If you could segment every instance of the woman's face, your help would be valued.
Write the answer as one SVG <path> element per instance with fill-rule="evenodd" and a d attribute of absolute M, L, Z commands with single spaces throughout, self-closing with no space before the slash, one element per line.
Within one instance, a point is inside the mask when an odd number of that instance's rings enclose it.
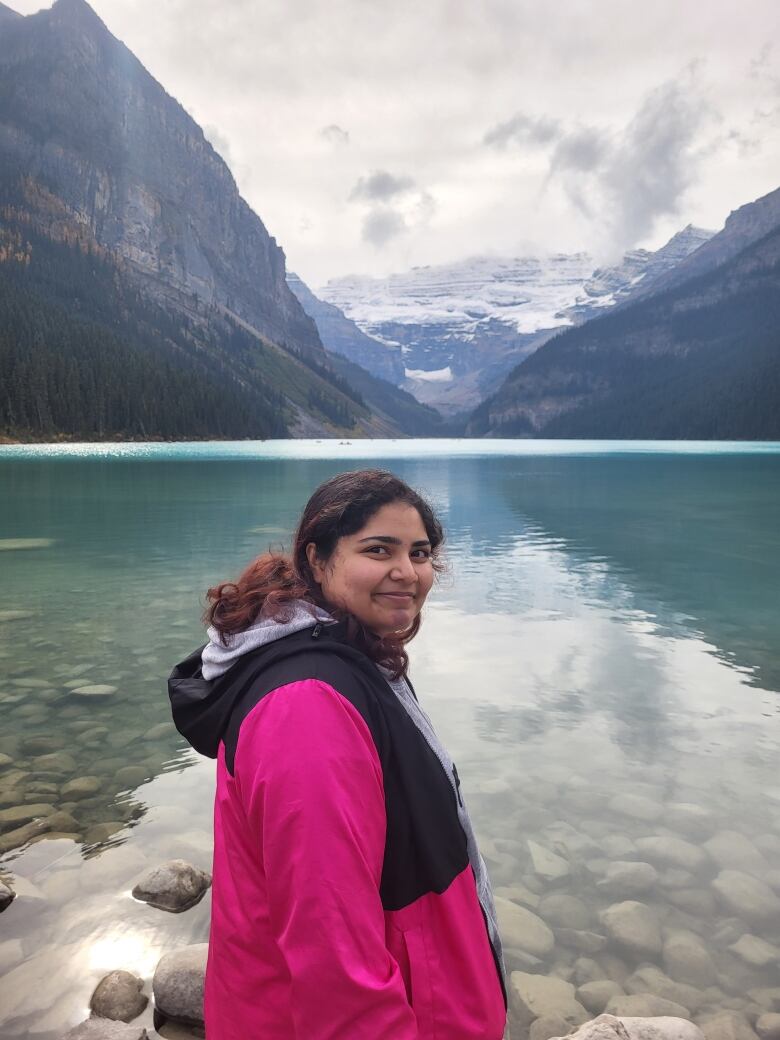
<path fill-rule="evenodd" d="M 307 545 L 307 555 L 315 579 L 320 584 L 325 601 L 349 611 L 371 630 L 381 636 L 408 629 L 420 611 L 433 583 L 431 547 L 422 519 L 414 507 L 403 501 L 382 506 L 361 530 L 352 535 L 341 537 L 327 563 L 318 559 L 314 542 Z"/>

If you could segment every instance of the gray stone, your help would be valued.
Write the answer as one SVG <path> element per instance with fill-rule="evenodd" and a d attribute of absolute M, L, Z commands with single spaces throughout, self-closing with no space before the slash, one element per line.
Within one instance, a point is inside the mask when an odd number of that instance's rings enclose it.
<path fill-rule="evenodd" d="M 677 867 L 695 874 L 703 870 L 709 861 L 709 856 L 700 848 L 680 838 L 668 836 L 653 836 L 637 839 L 636 844 L 639 851 L 645 858 L 656 864 Z"/>
<path fill-rule="evenodd" d="M 666 897 L 669 902 L 676 907 L 695 916 L 710 919 L 715 916 L 717 907 L 715 897 L 709 889 L 693 888 L 683 888 L 685 889 L 667 890 Z"/>
<path fill-rule="evenodd" d="M 94 825 L 88 829 L 84 835 L 84 842 L 87 844 L 98 844 L 107 841 L 126 826 L 123 821 L 110 821 Z"/>
<path fill-rule="evenodd" d="M 550 1040 L 550 1038 L 562 1036 L 567 1034 L 571 1028 L 569 1024 L 565 1019 L 558 1015 L 545 1015 L 536 1019 L 532 1022 L 528 1031 L 528 1040 Z"/>
<path fill-rule="evenodd" d="M 531 859 L 532 868 L 536 876 L 547 882 L 553 883 L 561 881 L 570 875 L 571 869 L 567 860 L 539 844 L 529 840 L 527 844 Z"/>
<path fill-rule="evenodd" d="M 637 969 L 624 983 L 625 990 L 629 994 L 652 994 L 674 1002 L 683 1006 L 690 1012 L 695 1013 L 701 1007 L 705 1000 L 701 991 L 692 985 L 673 980 L 655 965 L 646 964 Z"/>
<path fill-rule="evenodd" d="M 677 930 L 668 934 L 663 945 L 663 964 L 669 976 L 679 981 L 701 988 L 705 988 L 716 983 L 718 975 L 716 967 L 707 946 L 701 938 L 693 932 L 682 930 Z"/>
<path fill-rule="evenodd" d="M 607 1005 L 605 1013 L 622 1018 L 627 1017 L 668 1017 L 689 1019 L 690 1015 L 687 1009 L 683 1006 L 674 1002 L 649 993 L 624 996 L 616 996 L 611 998 Z"/>
<path fill-rule="evenodd" d="M 145 1028 L 139 1025 L 129 1025 L 122 1022 L 117 1022 L 104 1018 L 90 1018 L 79 1024 L 64 1035 L 63 1040 L 148 1040 L 148 1034 Z"/>
<path fill-rule="evenodd" d="M 762 881 L 742 871 L 727 869 L 722 871 L 712 883 L 714 891 L 729 911 L 752 922 L 766 923 L 780 916 L 780 898 Z"/>
<path fill-rule="evenodd" d="M 116 771 L 114 778 L 115 782 L 122 788 L 135 788 L 148 779 L 149 773 L 143 766 L 129 765 L 123 767 Z"/>
<path fill-rule="evenodd" d="M 68 801 L 79 801 L 89 797 L 99 792 L 102 786 L 101 780 L 95 776 L 84 776 L 73 779 L 62 786 L 60 793 L 63 800 Z"/>
<path fill-rule="evenodd" d="M 35 770 L 41 772 L 61 774 L 70 774 L 76 770 L 77 764 L 74 758 L 69 753 L 62 751 L 42 755 L 35 758 L 32 763 Z"/>
<path fill-rule="evenodd" d="M 761 873 L 768 869 L 769 865 L 762 853 L 740 832 L 729 830 L 723 830 L 717 832 L 713 837 L 704 843 L 704 847 L 712 858 L 721 869 L 731 869 L 744 871 L 748 873 Z"/>
<path fill-rule="evenodd" d="M 211 875 L 180 859 L 171 860 L 147 870 L 134 887 L 131 893 L 135 898 L 148 903 L 152 907 L 174 913 L 183 912 L 199 902 L 211 884 Z"/>
<path fill-rule="evenodd" d="M 89 684 L 76 687 L 71 691 L 73 696 L 90 699 L 93 698 L 103 698 L 111 696 L 117 692 L 118 687 L 108 684 Z"/>
<path fill-rule="evenodd" d="M 6 754 L 0 753 L 0 771 L 12 765 L 14 761 L 12 757 Z"/>
<path fill-rule="evenodd" d="M 780 987 L 761 987 L 748 990 L 748 997 L 763 1009 L 772 1012 L 780 1012 Z"/>
<path fill-rule="evenodd" d="M 169 737 L 177 736 L 176 730 L 171 722 L 160 723 L 146 731 L 143 735 L 144 741 L 149 741 L 154 742 Z"/>
<path fill-rule="evenodd" d="M 548 958 L 552 952 L 555 944 L 553 932 L 537 915 L 527 909 L 500 897 L 495 900 L 501 935 L 505 947 L 518 949 L 544 959 Z"/>
<path fill-rule="evenodd" d="M 514 883 L 515 884 L 494 887 L 494 894 L 516 903 L 520 904 L 534 910 L 538 907 L 541 897 L 522 884 Z"/>
<path fill-rule="evenodd" d="M 60 750 L 60 745 L 61 741 L 53 737 L 45 735 L 35 735 L 22 740 L 20 746 L 22 753 L 29 755 L 36 755 Z"/>
<path fill-rule="evenodd" d="M 604 878 L 597 882 L 597 887 L 614 896 L 623 897 L 639 896 L 646 893 L 654 887 L 658 879 L 658 873 L 652 865 L 644 862 L 624 861 L 616 861 L 609 864 Z"/>
<path fill-rule="evenodd" d="M 624 1017 L 620 1019 L 628 1034 L 629 1040 L 704 1040 L 702 1032 L 694 1023 L 682 1018 L 664 1016 L 646 1017 Z"/>
<path fill-rule="evenodd" d="M 591 1013 L 595 1015 L 601 1015 L 612 996 L 626 995 L 619 984 L 612 980 L 601 979 L 583 984 L 577 989 L 576 996 L 580 1003 Z"/>
<path fill-rule="evenodd" d="M 580 953 L 591 954 L 597 954 L 605 948 L 608 940 L 605 936 L 590 931 L 559 927 L 555 929 L 555 936 L 560 945 Z"/>
<path fill-rule="evenodd" d="M 776 1013 L 767 1013 L 758 1017 L 755 1026 L 755 1030 L 760 1040 L 780 1040 L 780 1014 Z"/>
<path fill-rule="evenodd" d="M 580 957 L 575 962 L 573 968 L 572 978 L 575 984 L 580 986 L 590 982 L 603 980 L 605 972 L 599 964 L 591 958 L 585 957 Z"/>
<path fill-rule="evenodd" d="M 647 905 L 636 901 L 625 901 L 608 907 L 600 916 L 610 938 L 634 954 L 640 956 L 656 956 L 662 951 L 662 942 L 660 928 L 654 913 Z"/>
<path fill-rule="evenodd" d="M 730 945 L 729 949 L 748 965 L 759 967 L 764 967 L 780 961 L 780 949 L 765 940 L 750 934 L 744 934 L 738 941 Z"/>
<path fill-rule="evenodd" d="M 153 989 L 155 1004 L 159 1012 L 167 1018 L 186 1024 L 203 1025 L 203 993 L 208 944 L 202 943 L 175 950 L 163 956 L 158 964 L 153 977 Z"/>
<path fill-rule="evenodd" d="M 49 816 L 56 811 L 54 806 L 49 803 L 35 803 L 27 805 L 19 805 L 6 809 L 0 810 L 0 833 L 7 831 L 34 820 Z"/>
<path fill-rule="evenodd" d="M 537 1018 L 554 1016 L 564 1020 L 570 1029 L 583 1023 L 588 1019 L 588 1011 L 575 999 L 575 986 L 559 978 L 515 971 L 510 974 L 509 994 L 510 1004 L 516 1020 L 523 1026 L 527 1026 Z"/>
<path fill-rule="evenodd" d="M 745 1016 L 735 1012 L 725 1011 L 698 1023 L 707 1040 L 757 1040 L 757 1036 Z"/>
<path fill-rule="evenodd" d="M 27 620 L 35 616 L 34 612 L 23 610 L 12 610 L 0 610 L 0 623 L 4 623 L 16 621 Z"/>
<path fill-rule="evenodd" d="M 578 898 L 565 892 L 554 892 L 542 897 L 538 905 L 538 913 L 548 924 L 573 929 L 587 929 L 592 920 L 593 915 L 586 905 Z"/>
<path fill-rule="evenodd" d="M 679 832 L 700 839 L 712 833 L 715 825 L 715 816 L 711 811 L 697 804 L 691 803 L 671 803 L 666 808 L 664 815 L 664 823 L 669 827 Z"/>
<path fill-rule="evenodd" d="M 144 1011 L 148 1003 L 148 997 L 142 993 L 143 980 L 127 971 L 117 970 L 111 972 L 102 979 L 93 993 L 90 1002 L 90 1008 L 94 1015 L 102 1018 L 129 1023 Z"/>

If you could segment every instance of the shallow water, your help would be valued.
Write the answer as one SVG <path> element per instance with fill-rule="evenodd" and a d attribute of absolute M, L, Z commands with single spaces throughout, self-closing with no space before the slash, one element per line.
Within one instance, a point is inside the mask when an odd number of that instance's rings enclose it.
<path fill-rule="evenodd" d="M 754 1013 L 780 999 L 760 991 L 780 985 L 778 960 L 758 967 L 730 948 L 746 933 L 780 946 L 775 904 L 780 888 L 780 782 L 777 771 L 780 671 L 780 446 L 682 446 L 459 442 L 287 443 L 274 445 L 118 446 L 0 449 L 0 665 L 0 752 L 14 759 L 0 770 L 0 848 L 15 843 L 4 810 L 42 803 L 63 813 L 54 836 L 5 852 L 0 866 L 20 895 L 0 920 L 0 1035 L 53 1039 L 84 1016 L 95 983 L 112 968 L 133 969 L 149 980 L 161 952 L 207 938 L 209 899 L 180 916 L 153 910 L 128 895 L 142 869 L 176 855 L 208 869 L 213 765 L 186 749 L 169 722 L 165 683 L 169 668 L 202 640 L 198 617 L 205 587 L 234 573 L 257 552 L 284 543 L 307 494 L 325 477 L 375 458 L 430 494 L 447 526 L 450 571 L 431 596 L 423 631 L 411 649 L 414 684 L 455 758 L 499 896 L 529 907 L 555 931 L 555 948 L 541 964 L 510 942 L 507 966 L 571 979 L 614 978 L 629 992 L 667 985 L 633 970 L 646 961 L 672 972 L 669 939 L 680 928 L 703 938 L 712 962 L 694 987 L 677 993 L 697 1020 L 725 1007 Z M 632 951 L 612 937 L 600 913 L 626 898 L 645 903 L 667 949 Z M 646 893 L 621 894 L 607 872 L 615 861 L 650 862 L 657 874 Z M 713 882 L 722 870 L 736 869 L 759 882 L 749 906 Z M 78 692 L 95 685 L 116 689 L 96 695 Z"/>

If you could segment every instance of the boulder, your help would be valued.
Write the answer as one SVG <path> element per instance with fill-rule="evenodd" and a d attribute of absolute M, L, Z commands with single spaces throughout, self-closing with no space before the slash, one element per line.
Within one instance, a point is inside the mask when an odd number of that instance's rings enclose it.
<path fill-rule="evenodd" d="M 702 989 L 715 984 L 718 976 L 717 969 L 707 946 L 701 938 L 691 931 L 678 930 L 668 934 L 664 942 L 662 954 L 663 964 L 669 976 L 680 981 Z"/>
<path fill-rule="evenodd" d="M 536 1019 L 532 1022 L 528 1031 L 528 1040 L 549 1040 L 554 1037 L 558 1037 L 569 1033 L 571 1027 L 567 1021 L 558 1015 L 545 1015 Z"/>
<path fill-rule="evenodd" d="M 100 982 L 93 993 L 90 1002 L 90 1008 L 94 1015 L 102 1018 L 129 1023 L 144 1011 L 148 1003 L 148 997 L 142 993 L 143 980 L 127 971 L 117 970 L 105 976 Z"/>
<path fill-rule="evenodd" d="M 645 862 L 623 861 L 618 860 L 609 864 L 605 876 L 597 883 L 597 887 L 612 896 L 625 897 L 639 896 L 646 893 L 654 887 L 658 879 L 658 871 L 650 864 Z"/>
<path fill-rule="evenodd" d="M 84 698 L 103 698 L 111 696 L 117 692 L 117 687 L 109 684 L 90 684 L 80 686 L 72 690 L 72 695 Z"/>
<path fill-rule="evenodd" d="M 163 956 L 159 962 L 155 971 L 152 984 L 156 1008 L 165 1017 L 185 1024 L 203 1026 L 203 995 L 205 971 L 208 952 L 208 943 L 201 943 L 175 950 Z"/>
<path fill-rule="evenodd" d="M 0 833 L 6 832 L 37 819 L 49 816 L 55 812 L 55 807 L 49 803 L 35 803 L 24 805 L 17 805 L 0 811 Z"/>
<path fill-rule="evenodd" d="M 780 917 L 780 899 L 769 886 L 757 878 L 738 870 L 726 869 L 721 872 L 712 883 L 712 887 L 722 903 L 729 911 L 751 922 L 765 923 Z"/>
<path fill-rule="evenodd" d="M 655 957 L 662 951 L 662 941 L 660 927 L 653 911 L 643 903 L 635 901 L 625 901 L 608 907 L 601 915 L 601 920 L 610 938 L 615 942 L 637 956 L 644 957 Z"/>
<path fill-rule="evenodd" d="M 595 1015 L 601 1015 L 612 996 L 626 995 L 619 984 L 612 980 L 602 979 L 583 984 L 576 991 L 576 998 L 589 1012 Z"/>
<path fill-rule="evenodd" d="M 73 756 L 66 752 L 62 751 L 58 751 L 38 756 L 33 760 L 32 765 L 37 772 L 52 773 L 59 775 L 66 775 L 71 774 L 77 769 L 77 764 Z"/>
<path fill-rule="evenodd" d="M 762 968 L 774 963 L 780 963 L 780 949 L 772 944 L 754 935 L 744 934 L 740 939 L 730 945 L 729 949 L 748 965 Z"/>
<path fill-rule="evenodd" d="M 605 1013 L 621 1017 L 638 1017 L 642 1018 L 663 1017 L 690 1019 L 690 1014 L 684 1006 L 652 994 L 646 993 L 632 995 L 612 997 L 606 1006 Z"/>
<path fill-rule="evenodd" d="M 117 770 L 114 777 L 116 783 L 123 789 L 135 788 L 149 778 L 148 770 L 142 766 L 128 765 Z"/>
<path fill-rule="evenodd" d="M 516 948 L 543 959 L 548 958 L 552 952 L 555 944 L 553 932 L 537 915 L 527 909 L 498 896 L 495 901 L 499 922 L 499 927 L 504 946 L 509 949 Z"/>
<path fill-rule="evenodd" d="M 715 814 L 695 803 L 671 803 L 666 808 L 664 815 L 664 824 L 680 833 L 699 839 L 705 838 L 713 832 L 715 824 Z"/>
<path fill-rule="evenodd" d="M 211 884 L 211 876 L 183 860 L 175 859 L 151 868 L 144 873 L 132 890 L 133 897 L 147 903 L 153 907 L 170 912 L 177 913 L 185 911 L 199 902 Z"/>
<path fill-rule="evenodd" d="M 556 1017 L 566 1022 L 569 1028 L 580 1025 L 589 1019 L 588 1012 L 576 999 L 574 985 L 559 978 L 515 971 L 510 974 L 509 996 L 510 1004 L 516 1020 L 525 1028 L 536 1019 L 543 1017 Z"/>
<path fill-rule="evenodd" d="M 665 1016 L 649 1017 L 618 1017 L 608 1014 L 603 1014 L 581 1026 L 574 1032 L 568 1035 L 567 1040 L 703 1040 L 703 1036 L 698 1027 L 691 1022 L 684 1019 Z"/>
<path fill-rule="evenodd" d="M 568 949 L 587 954 L 596 954 L 602 951 L 606 946 L 608 941 L 605 936 L 590 931 L 567 928 L 555 928 L 555 935 L 557 942 Z"/>
<path fill-rule="evenodd" d="M 717 904 L 713 893 L 707 889 L 696 887 L 666 890 L 666 899 L 677 908 L 696 916 L 708 919 L 715 917 L 717 908 Z"/>

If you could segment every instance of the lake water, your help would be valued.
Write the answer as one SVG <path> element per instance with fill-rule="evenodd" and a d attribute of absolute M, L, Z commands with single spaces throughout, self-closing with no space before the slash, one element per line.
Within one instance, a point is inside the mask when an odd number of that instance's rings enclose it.
<path fill-rule="evenodd" d="M 426 492 L 440 511 L 447 531 L 449 571 L 431 595 L 422 632 L 410 649 L 414 686 L 455 758 L 498 894 L 537 913 L 555 933 L 554 951 L 538 964 L 516 941 L 508 942 L 507 966 L 584 983 L 609 977 L 628 991 L 678 998 L 699 1022 L 724 1009 L 754 1017 L 780 1005 L 780 966 L 771 948 L 780 944 L 780 712 L 780 445 L 670 445 L 621 443 L 407 441 L 0 447 L 0 752 L 14 760 L 0 767 L 0 872 L 20 894 L 0 918 L 0 1035 L 53 1040 L 84 1017 L 96 981 L 117 967 L 150 977 L 162 952 L 207 938 L 209 900 L 178 916 L 152 909 L 129 896 L 133 881 L 146 867 L 175 856 L 209 869 L 213 764 L 188 751 L 170 723 L 164 682 L 172 665 L 200 643 L 204 590 L 268 547 L 287 543 L 296 517 L 314 486 L 337 471 L 377 462 Z M 61 812 L 54 835 L 8 851 L 20 806 L 43 804 Z M 639 940 L 636 925 L 601 913 L 626 899 L 642 902 L 661 940 Z M 92 697 L 73 691 L 95 684 L 117 687 L 113 695 Z M 649 862 L 653 870 L 617 867 L 623 863 Z M 142 1019 L 154 1033 L 150 1008 Z"/>

